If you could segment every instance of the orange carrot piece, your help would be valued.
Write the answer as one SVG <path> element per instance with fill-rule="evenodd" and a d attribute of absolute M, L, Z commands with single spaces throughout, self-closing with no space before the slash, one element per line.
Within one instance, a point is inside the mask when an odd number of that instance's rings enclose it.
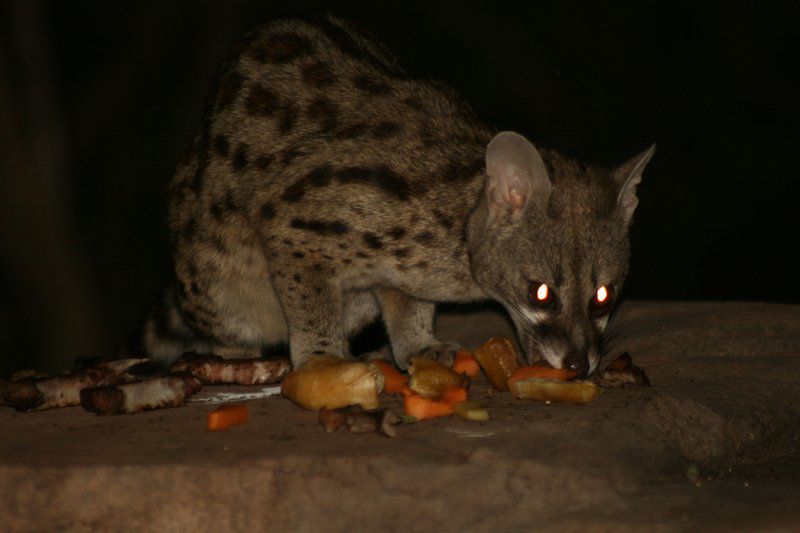
<path fill-rule="evenodd" d="M 443 403 L 453 406 L 457 405 L 456 404 L 467 400 L 467 392 L 466 388 L 460 387 L 449 387 L 443 394 L 440 400 Z"/>
<path fill-rule="evenodd" d="M 480 365 L 470 352 L 466 351 L 459 351 L 456 355 L 452 369 L 457 373 L 465 375 L 468 377 L 473 378 L 478 376 L 480 372 Z"/>
<path fill-rule="evenodd" d="M 423 397 L 417 394 L 411 394 L 404 397 L 404 410 L 406 415 L 414 417 L 419 421 L 433 418 L 450 416 L 454 413 L 455 409 L 454 405 L 446 403 L 442 401 L 438 401 Z"/>
<path fill-rule="evenodd" d="M 383 391 L 389 394 L 395 394 L 402 393 L 404 389 L 408 386 L 409 380 L 408 376 L 404 375 L 388 362 L 378 359 L 369 361 L 382 372 L 384 379 L 384 387 Z"/>
<path fill-rule="evenodd" d="M 508 380 L 509 387 L 513 383 L 523 379 L 531 378 L 548 379 L 563 381 L 567 381 L 573 378 L 577 375 L 576 371 L 565 369 L 557 369 L 545 364 L 535 364 L 535 365 L 519 367 Z"/>
<path fill-rule="evenodd" d="M 207 414 L 207 428 L 210 430 L 221 430 L 226 429 L 232 426 L 243 424 L 248 420 L 249 414 L 247 406 L 238 404 L 224 405 Z"/>

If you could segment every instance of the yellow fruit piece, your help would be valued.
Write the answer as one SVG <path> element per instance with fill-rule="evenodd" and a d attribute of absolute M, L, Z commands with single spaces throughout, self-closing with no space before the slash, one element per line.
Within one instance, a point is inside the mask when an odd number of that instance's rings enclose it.
<path fill-rule="evenodd" d="M 434 360 L 420 357 L 411 358 L 411 364 L 408 369 L 410 376 L 409 388 L 421 396 L 428 398 L 439 398 L 449 387 L 458 387 L 462 386 L 464 378 L 458 373 Z"/>
<path fill-rule="evenodd" d="M 320 356 L 314 358 L 304 366 L 288 374 L 283 380 L 281 394 L 299 406 L 310 410 L 335 409 L 352 405 L 360 405 L 366 410 L 379 408 L 378 395 L 383 387 L 383 375 L 376 367 L 363 362 L 347 362 L 335 356 Z"/>
<path fill-rule="evenodd" d="M 473 421 L 485 421 L 490 419 L 489 413 L 487 409 L 481 406 L 478 402 L 468 400 L 455 405 L 455 414 L 463 419 Z"/>
<path fill-rule="evenodd" d="M 603 391 L 592 381 L 571 381 L 567 382 L 549 379 L 533 378 L 528 378 L 513 382 L 509 384 L 512 395 L 517 398 L 575 404 L 584 404 L 594 401 Z"/>

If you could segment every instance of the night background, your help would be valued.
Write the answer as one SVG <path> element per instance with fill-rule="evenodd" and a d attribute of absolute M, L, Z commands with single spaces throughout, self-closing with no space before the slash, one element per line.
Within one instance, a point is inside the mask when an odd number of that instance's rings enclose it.
<path fill-rule="evenodd" d="M 656 141 L 659 148 L 645 173 L 632 232 L 631 272 L 625 291 L 628 299 L 737 300 L 800 303 L 794 252 L 798 245 L 797 199 L 800 194 L 796 165 L 800 126 L 798 18 L 788 4 L 740 7 L 727 3 L 625 1 L 608 3 L 533 2 L 502 6 L 407 1 L 400 3 L 356 2 L 47 2 L 30 0 L 0 2 L 0 375 L 27 366 L 60 371 L 78 355 L 111 355 L 136 335 L 139 324 L 167 277 L 166 189 L 175 165 L 193 137 L 213 71 L 234 40 L 264 20 L 284 13 L 323 9 L 361 24 L 376 33 L 412 76 L 440 79 L 456 89 L 488 125 L 521 132 L 539 145 L 553 147 L 586 162 L 616 166 Z"/>

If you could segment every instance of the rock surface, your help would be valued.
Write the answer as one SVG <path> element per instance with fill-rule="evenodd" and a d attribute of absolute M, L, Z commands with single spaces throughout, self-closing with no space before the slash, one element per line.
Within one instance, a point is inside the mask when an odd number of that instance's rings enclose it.
<path fill-rule="evenodd" d="M 596 402 L 585 406 L 544 405 L 513 400 L 508 394 L 493 393 L 483 379 L 475 383 L 469 395 L 488 406 L 493 420 L 479 423 L 450 418 L 400 426 L 396 438 L 323 432 L 315 413 L 301 410 L 278 396 L 249 402 L 252 417 L 246 425 L 215 433 L 204 430 L 209 404 L 192 403 L 182 408 L 115 417 L 98 417 L 76 408 L 37 413 L 19 413 L 0 407 L 0 530 L 242 530 L 250 528 L 282 531 L 403 530 L 598 530 L 795 529 L 800 522 L 800 324 L 799 306 L 736 303 L 692 303 L 636 302 L 625 306 L 608 353 L 629 352 L 650 377 L 654 387 L 607 390 Z M 439 322 L 440 337 L 474 348 L 490 336 L 510 333 L 504 318 L 490 310 L 443 315 Z M 384 405 L 399 408 L 399 400 L 384 397 Z"/>

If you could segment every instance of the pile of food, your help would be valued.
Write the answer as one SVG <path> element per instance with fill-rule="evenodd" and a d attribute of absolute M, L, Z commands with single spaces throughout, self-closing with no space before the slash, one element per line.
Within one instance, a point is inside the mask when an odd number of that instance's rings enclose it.
<path fill-rule="evenodd" d="M 366 362 L 347 361 L 335 356 L 318 356 L 304 366 L 291 372 L 289 359 L 226 359 L 211 355 L 186 354 L 173 364 L 167 373 L 155 368 L 148 359 L 125 359 L 110 361 L 79 359 L 69 375 L 45 376 L 29 371 L 14 374 L 9 382 L 0 382 L 0 402 L 23 412 L 81 405 L 85 410 L 102 415 L 113 415 L 180 406 L 205 385 L 263 385 L 281 382 L 281 393 L 299 407 L 319 412 L 319 421 L 328 433 L 343 427 L 356 434 L 371 433 L 394 436 L 396 424 L 453 416 L 472 421 L 490 420 L 489 410 L 469 397 L 470 383 L 484 375 L 494 390 L 511 394 L 514 398 L 581 405 L 594 401 L 602 392 L 602 388 L 625 386 L 649 386 L 649 380 L 642 369 L 633 365 L 629 354 L 620 355 L 591 380 L 576 380 L 576 372 L 552 367 L 544 363 L 520 367 L 513 343 L 506 338 L 493 338 L 472 352 L 460 351 L 451 367 L 423 357 L 412 358 L 406 375 L 388 362 L 377 359 Z M 207 413 L 208 430 L 219 430 L 246 423 L 249 416 L 247 406 L 228 404 Z M 388 409 L 381 409 L 380 394 L 397 395 L 402 398 L 403 416 Z"/>
<path fill-rule="evenodd" d="M 632 365 L 630 358 L 626 353 L 616 359 L 594 380 L 575 380 L 576 372 L 552 367 L 544 363 L 519 367 L 517 354 L 512 342 L 504 338 L 493 338 L 473 352 L 462 351 L 457 354 L 452 368 L 435 361 L 419 357 L 412 359 L 406 376 L 387 361 L 348 362 L 333 356 L 318 357 L 302 368 L 288 374 L 282 384 L 282 394 L 300 407 L 320 411 L 320 422 L 329 433 L 344 425 L 354 432 L 347 420 L 353 420 L 356 412 L 376 420 L 370 427 L 383 434 L 393 434 L 394 430 L 386 431 L 386 410 L 378 411 L 380 393 L 402 396 L 404 415 L 389 417 L 397 421 L 417 421 L 455 415 L 467 420 L 485 421 L 490 419 L 488 410 L 468 397 L 471 380 L 483 373 L 496 391 L 509 391 L 515 398 L 580 405 L 594 401 L 602 393 L 602 388 L 626 385 L 650 385 L 642 369 Z"/>

